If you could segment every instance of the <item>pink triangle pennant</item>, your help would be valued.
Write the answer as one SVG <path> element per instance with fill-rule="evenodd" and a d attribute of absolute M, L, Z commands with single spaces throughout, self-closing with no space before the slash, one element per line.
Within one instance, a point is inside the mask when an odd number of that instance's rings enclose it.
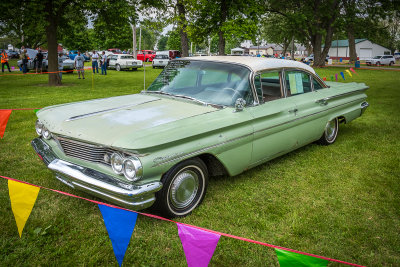
<path fill-rule="evenodd" d="M 358 75 L 356 71 L 352 68 L 350 68 L 350 72 L 351 71 L 357 75 Z"/>
<path fill-rule="evenodd" d="M 0 110 L 0 138 L 3 138 L 7 123 L 12 111 L 13 110 Z"/>
<path fill-rule="evenodd" d="M 191 227 L 177 223 L 178 233 L 180 238 L 187 261 L 188 267 L 207 267 L 213 255 L 219 240 L 220 235 L 202 230 Z"/>

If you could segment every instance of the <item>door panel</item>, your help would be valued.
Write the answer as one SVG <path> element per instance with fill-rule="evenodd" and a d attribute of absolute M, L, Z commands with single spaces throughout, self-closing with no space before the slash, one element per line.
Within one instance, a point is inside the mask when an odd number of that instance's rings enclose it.
<path fill-rule="evenodd" d="M 251 163 L 253 166 L 281 155 L 295 148 L 297 139 L 296 130 L 292 127 L 295 123 L 295 113 L 296 106 L 290 98 L 281 98 L 283 99 L 274 100 L 258 106 L 247 108 L 253 117 L 254 138 L 253 143 L 253 150 Z"/>

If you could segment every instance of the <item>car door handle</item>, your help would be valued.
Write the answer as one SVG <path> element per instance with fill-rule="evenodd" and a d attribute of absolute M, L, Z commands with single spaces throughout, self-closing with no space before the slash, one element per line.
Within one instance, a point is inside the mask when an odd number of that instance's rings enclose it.
<path fill-rule="evenodd" d="M 287 111 L 290 113 L 295 113 L 299 110 L 296 108 L 291 110 Z"/>

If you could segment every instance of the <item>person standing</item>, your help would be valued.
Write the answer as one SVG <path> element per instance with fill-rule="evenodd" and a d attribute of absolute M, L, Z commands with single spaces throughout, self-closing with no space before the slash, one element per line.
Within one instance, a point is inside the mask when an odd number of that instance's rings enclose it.
<path fill-rule="evenodd" d="M 107 56 L 103 50 L 102 54 L 101 63 L 101 75 L 107 75 Z"/>
<path fill-rule="evenodd" d="M 2 68 L 2 73 L 4 73 L 4 66 L 6 65 L 9 71 L 10 72 L 11 72 L 10 67 L 8 61 L 8 55 L 4 49 L 3 48 L 1 55 L 0 53 Z"/>
<path fill-rule="evenodd" d="M 60 53 L 58 57 L 58 65 L 60 80 L 62 80 L 63 63 L 63 53 Z"/>
<path fill-rule="evenodd" d="M 21 54 L 20 53 L 20 58 L 22 62 L 22 70 L 24 74 L 27 73 L 27 65 L 29 57 L 27 54 L 27 50 L 25 48 Z"/>
<path fill-rule="evenodd" d="M 84 74 L 84 60 L 85 60 L 83 56 L 81 55 L 80 51 L 78 51 L 78 55 L 75 57 L 74 64 L 79 76 L 78 79 L 82 79 L 80 77 L 82 73 L 82 78 L 85 79 Z"/>
<path fill-rule="evenodd" d="M 38 73 L 38 69 L 40 69 L 40 73 L 42 73 L 42 67 L 43 57 L 44 57 L 41 51 L 42 50 L 39 50 L 35 58 L 36 60 L 36 73 Z"/>
<path fill-rule="evenodd" d="M 98 63 L 99 55 L 95 52 L 97 51 L 93 51 L 92 58 L 92 69 L 94 74 L 95 72 L 95 68 L 97 72 L 98 73 L 99 73 L 98 68 Z"/>

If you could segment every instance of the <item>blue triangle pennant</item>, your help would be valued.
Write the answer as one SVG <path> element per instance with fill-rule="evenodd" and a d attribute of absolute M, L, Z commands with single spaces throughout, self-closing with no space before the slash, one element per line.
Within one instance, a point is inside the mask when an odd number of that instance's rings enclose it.
<path fill-rule="evenodd" d="M 102 214 L 105 225 L 111 241 L 116 258 L 120 266 L 122 265 L 123 259 L 131 238 L 132 234 L 134 230 L 137 218 L 137 213 L 125 210 L 109 207 L 104 205 L 98 204 L 98 206 Z"/>

